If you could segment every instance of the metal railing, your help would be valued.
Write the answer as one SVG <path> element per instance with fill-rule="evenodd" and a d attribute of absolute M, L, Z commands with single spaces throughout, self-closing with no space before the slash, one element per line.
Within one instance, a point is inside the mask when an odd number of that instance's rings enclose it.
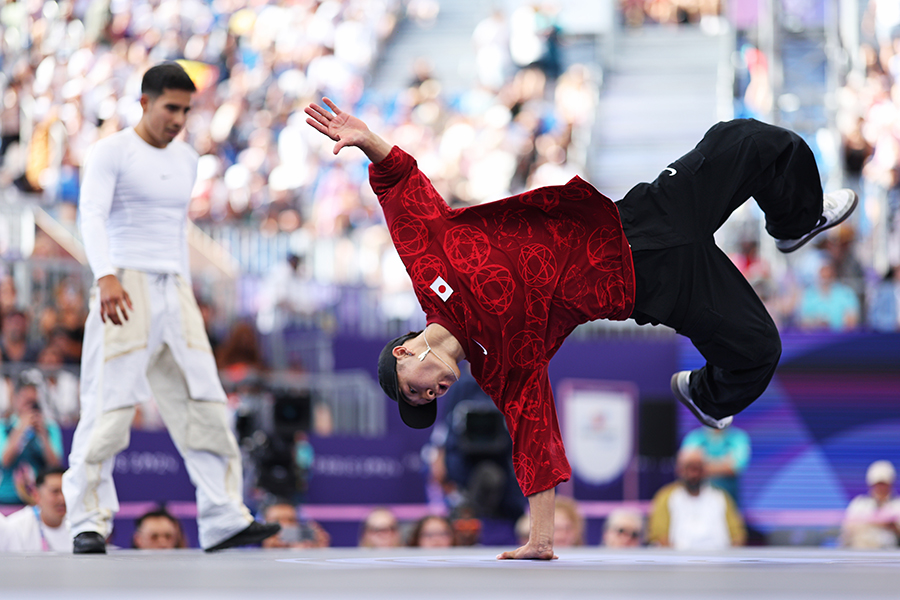
<path fill-rule="evenodd" d="M 377 384 L 367 372 L 355 370 L 320 373 L 298 373 L 287 371 L 276 371 L 267 373 L 254 382 L 253 387 L 270 395 L 274 389 L 300 396 L 308 396 L 311 400 L 311 428 L 322 434 L 373 437 L 383 435 L 386 430 L 385 398 Z M 35 382 L 39 389 L 39 400 L 45 413 L 63 426 L 72 427 L 78 422 L 78 385 L 79 369 L 75 367 L 47 368 L 27 363 L 2 363 L 0 367 L 0 417 L 11 410 L 9 393 L 18 377 L 25 373 L 34 381 L 33 373 L 41 373 Z M 144 404 L 142 422 L 151 429 L 161 424 L 161 419 L 154 417 L 155 407 L 151 404 Z M 248 396 L 247 405 L 237 409 L 255 411 L 266 410 L 270 413 L 271 400 L 257 401 Z M 229 382 L 227 373 L 223 373 L 222 378 L 228 390 L 240 389 L 241 383 Z M 269 428 L 275 423 L 265 422 L 272 417 L 267 415 L 261 422 Z"/>

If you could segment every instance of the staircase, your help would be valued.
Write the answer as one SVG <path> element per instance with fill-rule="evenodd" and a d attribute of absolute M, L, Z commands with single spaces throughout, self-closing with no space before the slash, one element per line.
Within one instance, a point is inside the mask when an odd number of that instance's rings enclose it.
<path fill-rule="evenodd" d="M 607 66 L 588 159 L 588 176 L 595 187 L 614 200 L 621 199 L 634 184 L 643 181 L 652 181 L 665 166 L 691 149 L 715 122 L 732 117 L 729 62 L 732 39 L 728 34 L 708 35 L 697 26 L 674 27 L 646 26 L 640 29 L 617 32 Z"/>

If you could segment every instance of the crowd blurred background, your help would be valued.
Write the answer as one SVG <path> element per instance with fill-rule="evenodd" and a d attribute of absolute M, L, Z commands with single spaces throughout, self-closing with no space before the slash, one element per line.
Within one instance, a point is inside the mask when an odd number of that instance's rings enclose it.
<path fill-rule="evenodd" d="M 425 57 L 414 62 L 401 87 L 387 91 L 374 85 L 383 53 L 401 26 L 432 27 L 442 8 L 436 0 L 25 0 L 0 4 L 0 367 L 0 415 L 14 412 L 15 382 L 21 371 L 37 366 L 43 371 L 41 400 L 47 415 L 65 428 L 78 420 L 78 366 L 91 277 L 78 242 L 77 213 L 80 173 L 92 143 L 140 119 L 139 83 L 146 68 L 162 60 L 180 60 L 198 86 L 184 136 L 202 157 L 190 209 L 195 289 L 229 390 L 249 394 L 258 382 L 247 376 L 274 369 L 327 373 L 328 335 L 353 326 L 356 333 L 378 335 L 415 326 L 422 318 L 367 181 L 367 164 L 361 152 L 333 156 L 330 142 L 305 125 L 302 107 L 325 96 L 362 117 L 374 131 L 411 153 L 452 207 L 476 204 L 584 174 L 604 74 L 601 63 L 567 60 L 564 48 L 573 42 L 559 18 L 567 2 L 507 3 L 484 7 L 483 17 L 465 39 L 477 65 L 469 87 L 448 87 Z M 723 245 L 766 303 L 782 331 L 900 331 L 900 12 L 896 0 L 861 1 L 857 42 L 841 41 L 842 62 L 830 130 L 805 132 L 823 163 L 823 174 L 860 194 L 861 206 L 852 219 L 788 262 L 773 262 L 756 212 L 744 214 Z M 765 77 L 775 60 L 752 31 L 740 31 L 733 51 L 734 115 L 770 119 L 783 98 L 774 97 Z M 729 14 L 717 0 L 623 0 L 616 12 L 617 27 L 715 27 Z M 307 332 L 308 347 L 288 353 L 281 334 L 292 327 Z M 159 426 L 151 409 L 145 409 L 138 425 Z M 316 415 L 318 431 L 329 432 L 328 415 Z M 838 157 L 818 141 L 835 138 Z M 603 324 L 590 328 L 590 335 L 604 335 Z"/>
<path fill-rule="evenodd" d="M 486 13 L 469 38 L 478 65 L 471 86 L 448 91 L 424 57 L 414 62 L 405 87 L 385 92 L 371 85 L 381 52 L 401 22 L 428 27 L 441 9 L 435 1 L 363 0 L 275 2 L 176 0 L 148 2 L 30 0 L 3 4 L 0 16 L 3 49 L 0 61 L 0 200 L 4 208 L 0 239 L 0 322 L 3 362 L 78 365 L 81 330 L 91 279 L 78 246 L 77 211 L 80 171 L 92 142 L 139 119 L 139 81 L 147 67 L 162 60 L 182 60 L 200 88 L 186 127 L 186 139 L 202 156 L 190 211 L 198 236 L 220 251 L 206 263 L 195 262 L 195 289 L 205 309 L 214 340 L 224 341 L 235 318 L 253 319 L 261 336 L 298 321 L 322 331 L 355 326 L 364 332 L 374 322 L 402 329 L 421 317 L 367 181 L 367 163 L 360 152 L 332 156 L 330 142 L 305 125 L 301 107 L 326 95 L 359 114 L 373 129 L 413 154 L 452 207 L 484 202 L 537 186 L 563 182 L 583 171 L 604 72 L 599 64 L 567 63 L 561 54 L 567 38 L 558 21 L 561 4 L 548 2 Z M 849 63 L 837 93 L 833 135 L 840 138 L 842 184 L 859 191 L 863 209 L 796 260 L 772 265 L 756 213 L 731 230 L 724 245 L 765 302 L 782 330 L 900 330 L 900 176 L 900 34 L 893 4 L 871 0 L 863 9 L 858 47 L 843 48 Z M 763 79 L 770 60 L 744 31 L 734 52 L 735 115 L 765 118 L 776 101 Z M 620 7 L 624 26 L 704 22 L 723 13 L 717 2 L 628 2 Z M 229 279 L 224 295 L 215 282 Z M 269 362 L 281 360 L 265 347 Z"/>

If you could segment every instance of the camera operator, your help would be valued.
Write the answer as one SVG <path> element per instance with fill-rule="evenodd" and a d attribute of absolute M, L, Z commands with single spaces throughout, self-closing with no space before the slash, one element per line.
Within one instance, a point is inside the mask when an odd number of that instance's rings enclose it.
<path fill-rule="evenodd" d="M 62 435 L 58 425 L 44 416 L 39 400 L 39 391 L 42 385 L 42 375 L 36 370 L 24 371 L 18 376 L 12 401 L 13 413 L 11 417 L 0 421 L 0 504 L 20 504 L 29 503 L 36 473 L 46 468 L 61 466 L 62 446 Z"/>
<path fill-rule="evenodd" d="M 223 378 L 227 388 L 232 388 L 229 393 L 237 397 L 237 411 L 235 417 L 235 427 L 244 465 L 245 481 L 245 497 L 285 498 L 292 502 L 300 502 L 307 488 L 307 482 L 314 454 L 307 435 L 311 425 L 312 393 L 306 387 L 271 374 L 263 376 L 254 374 L 238 381 Z"/>
<path fill-rule="evenodd" d="M 438 420 L 426 453 L 432 476 L 440 485 L 451 509 L 462 503 L 472 508 L 479 517 L 498 518 L 514 522 L 524 511 L 526 501 L 516 481 L 512 463 L 510 437 L 507 431 L 504 418 L 488 396 L 479 386 L 470 373 L 464 372 L 458 383 L 453 386 L 444 397 L 441 406 L 444 416 Z"/>

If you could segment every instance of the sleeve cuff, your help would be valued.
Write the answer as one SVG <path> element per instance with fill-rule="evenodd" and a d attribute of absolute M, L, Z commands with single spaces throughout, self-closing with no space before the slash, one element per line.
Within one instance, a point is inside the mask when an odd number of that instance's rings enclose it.
<path fill-rule="evenodd" d="M 380 196 L 385 193 L 392 187 L 396 185 L 416 164 L 414 158 L 395 145 L 387 156 L 380 162 L 370 164 L 369 169 L 370 182 L 375 193 Z"/>
<path fill-rule="evenodd" d="M 106 268 L 100 269 L 94 272 L 94 281 L 96 282 L 101 278 L 110 275 L 115 275 L 117 270 L 111 267 Z"/>

